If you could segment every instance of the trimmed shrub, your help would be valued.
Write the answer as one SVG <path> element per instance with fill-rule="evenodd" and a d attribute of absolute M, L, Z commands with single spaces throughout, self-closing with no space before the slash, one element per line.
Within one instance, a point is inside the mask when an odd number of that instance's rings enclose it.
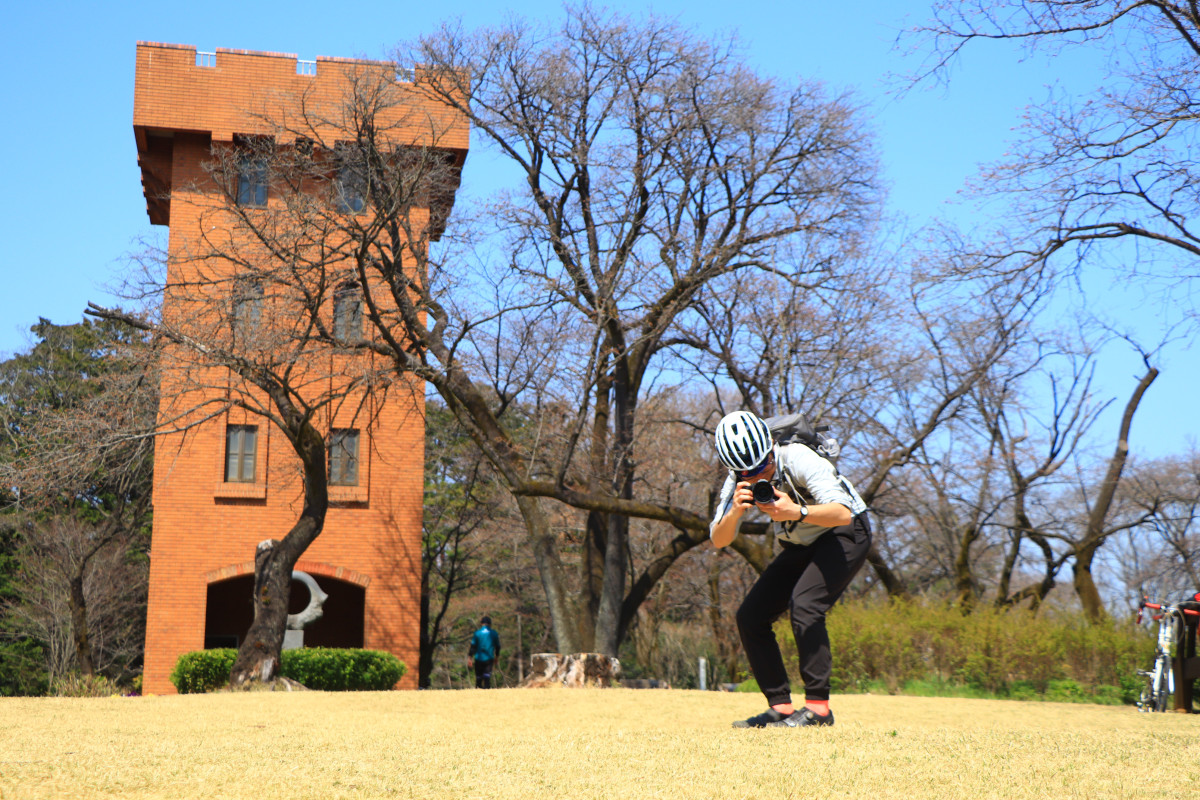
<path fill-rule="evenodd" d="M 208 692 L 228 684 L 229 676 L 238 651 L 232 648 L 220 648 L 184 653 L 178 660 L 170 675 L 170 679 L 180 694 Z"/>
<path fill-rule="evenodd" d="M 325 691 L 377 691 L 390 690 L 406 671 L 406 666 L 392 654 L 372 650 L 335 648 L 301 648 L 282 652 L 281 671 L 283 675 L 299 682 L 309 689 Z"/>
<path fill-rule="evenodd" d="M 324 691 L 379 691 L 391 689 L 406 672 L 407 667 L 392 654 L 379 651 L 341 648 L 302 648 L 282 651 L 280 675 L 299 682 L 309 689 Z M 169 678 L 181 694 L 208 692 L 227 685 L 237 653 L 236 649 L 226 648 L 191 652 L 181 656 Z"/>

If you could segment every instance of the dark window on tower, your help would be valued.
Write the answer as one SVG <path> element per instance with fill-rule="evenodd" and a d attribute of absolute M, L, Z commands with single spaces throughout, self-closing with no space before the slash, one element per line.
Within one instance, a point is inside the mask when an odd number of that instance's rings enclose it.
<path fill-rule="evenodd" d="M 225 482 L 255 482 L 255 476 L 257 427 L 245 425 L 228 425 L 227 430 L 226 441 Z"/>
<path fill-rule="evenodd" d="M 364 209 L 367 190 L 366 166 L 360 149 L 354 146 L 338 144 L 335 149 L 337 168 L 337 175 L 335 187 L 337 210 L 342 213 L 359 213 Z"/>
<path fill-rule="evenodd" d="M 268 171 L 267 155 L 259 146 L 243 145 L 237 154 L 236 159 L 238 180 L 237 185 L 237 202 L 239 206 L 264 207 L 267 203 Z"/>
<path fill-rule="evenodd" d="M 356 341 L 362 337 L 362 297 L 356 282 L 342 284 L 334 293 L 334 336 L 340 341 Z"/>
<path fill-rule="evenodd" d="M 234 282 L 232 312 L 232 323 L 235 334 L 243 336 L 249 336 L 255 331 L 260 323 L 263 297 L 263 287 L 260 281 L 252 279 L 239 279 Z"/>
<path fill-rule="evenodd" d="M 352 486 L 358 484 L 358 469 L 359 431 L 355 429 L 333 429 L 330 435 L 329 481 L 331 485 Z"/>

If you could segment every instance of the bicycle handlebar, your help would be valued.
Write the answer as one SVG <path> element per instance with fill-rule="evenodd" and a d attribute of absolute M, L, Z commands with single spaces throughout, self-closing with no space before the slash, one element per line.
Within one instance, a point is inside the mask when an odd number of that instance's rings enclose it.
<path fill-rule="evenodd" d="M 1188 616 L 1200 617 L 1200 610 L 1189 609 L 1167 604 L 1150 602 L 1148 599 L 1144 599 L 1138 610 L 1138 620 L 1140 623 L 1141 613 L 1142 609 L 1147 608 L 1162 611 L 1166 613 L 1173 611 L 1177 611 Z"/>

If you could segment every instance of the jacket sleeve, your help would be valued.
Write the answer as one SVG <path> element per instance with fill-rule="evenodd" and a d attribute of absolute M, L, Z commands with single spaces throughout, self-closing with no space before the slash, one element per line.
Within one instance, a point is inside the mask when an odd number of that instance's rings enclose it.
<path fill-rule="evenodd" d="M 472 636 L 468 652 L 468 656 L 470 657 L 475 655 L 477 648 L 476 638 L 473 634 Z"/>
<path fill-rule="evenodd" d="M 848 480 L 837 472 L 831 462 L 815 453 L 802 444 L 793 444 L 782 448 L 781 462 L 787 475 L 794 476 L 810 494 L 813 502 L 820 504 L 831 503 L 838 503 L 850 510 L 852 514 L 859 514 L 866 510 L 866 505 Z"/>
<path fill-rule="evenodd" d="M 731 471 L 726 478 L 721 490 L 718 501 L 715 508 L 714 518 L 710 523 L 710 537 L 714 527 L 729 511 L 737 482 Z M 737 523 L 737 529 L 740 529 L 741 520 L 739 519 Z"/>

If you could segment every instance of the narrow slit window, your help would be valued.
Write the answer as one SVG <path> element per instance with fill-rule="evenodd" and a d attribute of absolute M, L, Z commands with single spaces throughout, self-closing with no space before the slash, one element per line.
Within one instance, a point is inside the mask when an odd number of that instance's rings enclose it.
<path fill-rule="evenodd" d="M 269 172 L 266 148 L 262 144 L 241 144 L 236 157 L 237 179 L 237 205 L 249 207 L 263 207 L 267 206 Z"/>
<path fill-rule="evenodd" d="M 329 481 L 331 485 L 344 486 L 353 486 L 358 484 L 359 431 L 354 429 L 335 429 L 331 432 L 330 443 L 329 466 Z"/>
<path fill-rule="evenodd" d="M 257 329 L 260 323 L 262 311 L 262 305 L 264 293 L 261 281 L 253 279 L 239 279 L 234 282 L 232 305 L 232 325 L 235 335 L 243 338 L 250 337 Z"/>
<path fill-rule="evenodd" d="M 255 470 L 257 450 L 257 426 L 241 425 L 231 425 L 227 427 L 225 482 L 251 483 L 255 481 Z"/>
<path fill-rule="evenodd" d="M 341 341 L 356 341 L 362 338 L 362 299 L 357 282 L 351 282 L 342 285 L 334 292 L 334 336 Z"/>
<path fill-rule="evenodd" d="M 366 164 L 358 147 L 338 144 L 335 149 L 337 168 L 335 187 L 337 208 L 340 213 L 349 214 L 355 214 L 363 212 L 367 191 Z"/>

